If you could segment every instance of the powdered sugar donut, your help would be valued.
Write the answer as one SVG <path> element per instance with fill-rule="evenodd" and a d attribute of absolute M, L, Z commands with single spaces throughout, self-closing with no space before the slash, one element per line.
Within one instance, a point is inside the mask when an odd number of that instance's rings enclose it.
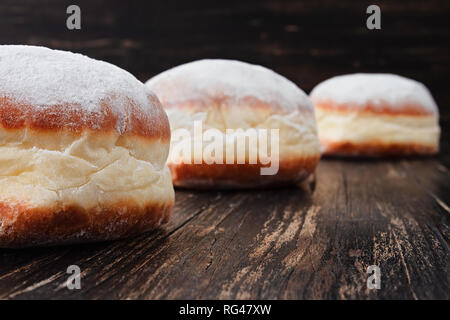
<path fill-rule="evenodd" d="M 439 140 L 440 134 L 438 109 L 434 100 L 429 91 L 422 83 L 393 74 L 351 74 L 331 78 L 317 85 L 312 91 L 310 96 L 315 106 L 318 125 L 319 136 L 324 154 L 338 155 L 364 155 L 368 156 L 422 154 L 433 154 L 439 151 Z"/>
<path fill-rule="evenodd" d="M 155 95 L 132 75 L 118 67 L 77 54 L 31 46 L 0 46 L 0 247 L 17 247 L 112 239 L 132 235 L 155 227 L 168 220 L 175 199 L 169 171 L 165 164 L 169 149 L 170 130 L 167 117 Z"/>
<path fill-rule="evenodd" d="M 319 147 L 313 106 L 307 95 L 292 82 L 267 68 L 233 60 L 210 59 L 187 63 L 164 72 L 151 79 L 145 84 L 157 94 L 168 114 L 172 132 L 172 143 L 168 163 L 171 170 L 174 184 L 181 187 L 202 188 L 249 188 L 291 184 L 302 180 L 315 169 L 319 159 Z M 223 137 L 223 144 L 219 145 L 226 151 L 235 148 L 229 143 L 243 137 L 248 132 L 278 130 L 279 138 L 276 145 L 279 150 L 277 169 L 269 174 L 262 174 L 261 168 L 273 167 L 274 161 L 264 164 L 259 157 L 257 162 L 250 163 L 251 149 L 258 153 L 263 147 L 252 148 L 247 144 L 236 145 L 236 154 L 241 153 L 245 155 L 240 163 L 237 157 L 227 159 L 228 151 L 213 159 L 206 154 L 207 148 L 203 143 L 199 154 L 180 154 L 175 151 L 181 147 L 196 145 L 194 123 L 201 123 L 201 132 L 205 134 L 213 129 L 219 137 Z M 176 134 L 181 129 L 193 134 L 178 140 Z M 276 149 L 269 146 L 269 154 Z M 242 133 L 229 133 L 234 130 Z"/>

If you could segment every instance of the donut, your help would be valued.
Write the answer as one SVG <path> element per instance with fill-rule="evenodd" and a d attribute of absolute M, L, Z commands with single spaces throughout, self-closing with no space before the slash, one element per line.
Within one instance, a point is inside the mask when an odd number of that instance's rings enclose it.
<path fill-rule="evenodd" d="M 431 155 L 439 152 L 439 141 L 440 133 L 438 108 L 428 89 L 420 82 L 393 74 L 365 74 L 361 73 L 333 77 L 317 85 L 310 94 L 315 107 L 322 154 L 340 156 L 395 156 L 418 155 Z"/>
<path fill-rule="evenodd" d="M 174 192 L 169 170 L 165 164 L 170 146 L 170 128 L 167 117 L 157 97 L 142 83 L 127 72 L 106 62 L 98 61 L 79 54 L 32 46 L 15 46 L 5 45 L 0 48 L 0 247 L 7 248 L 54 245 L 115 239 L 131 236 L 155 228 L 168 221 L 174 201 Z"/>
<path fill-rule="evenodd" d="M 320 147 L 318 138 L 313 105 L 308 96 L 292 82 L 271 70 L 264 67 L 233 60 L 207 59 L 192 62 L 172 68 L 148 80 L 146 84 L 159 98 L 168 115 L 172 133 L 171 149 L 168 161 L 174 185 L 178 187 L 201 189 L 207 188 L 226 189 L 242 189 L 294 185 L 304 179 L 314 171 L 320 158 Z M 220 147 L 217 152 L 208 153 L 205 135 L 213 131 Z M 261 135 L 261 139 L 251 141 L 250 137 L 257 132 Z M 192 145 L 194 150 L 191 154 L 178 151 L 184 148 L 189 149 Z M 187 131 L 190 135 L 175 137 L 181 130 Z M 198 140 L 203 142 L 195 153 L 195 145 Z M 195 124 L 201 124 L 199 131 L 195 132 Z M 239 143 L 237 139 L 246 139 L 244 143 Z M 268 153 L 262 151 L 267 146 Z M 270 154 L 270 159 L 263 156 Z"/>

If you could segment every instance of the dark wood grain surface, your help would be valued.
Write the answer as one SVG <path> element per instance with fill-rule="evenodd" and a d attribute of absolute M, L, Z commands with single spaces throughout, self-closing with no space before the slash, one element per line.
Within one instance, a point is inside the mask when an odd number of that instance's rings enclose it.
<path fill-rule="evenodd" d="M 65 28 L 65 9 L 72 1 L 2 0 L 0 4 L 0 42 L 5 43 L 43 45 L 82 53 L 117 64 L 136 75 L 142 81 L 172 66 L 195 59 L 211 57 L 233 58 L 266 65 L 291 79 L 308 92 L 319 82 L 333 75 L 362 71 L 399 73 L 424 82 L 435 96 L 441 110 L 443 131 L 442 152 L 438 157 L 389 160 L 360 160 L 322 159 L 314 179 L 296 189 L 236 192 L 205 192 L 177 191 L 175 211 L 169 224 L 157 231 L 132 239 L 87 245 L 19 250 L 0 250 L 0 299 L 128 298 L 151 299 L 197 298 L 368 299 L 450 299 L 449 219 L 450 215 L 450 148 L 448 144 L 450 105 L 450 50 L 449 1 L 375 1 L 382 8 L 382 30 L 370 31 L 365 28 L 365 8 L 374 1 L 227 1 L 220 4 L 212 1 L 75 1 L 82 9 L 82 31 L 70 31 Z M 67 266 L 79 265 L 82 271 L 82 290 L 69 290 L 65 287 Z M 381 270 L 381 290 L 368 290 L 366 284 L 366 267 L 377 264 Z"/>

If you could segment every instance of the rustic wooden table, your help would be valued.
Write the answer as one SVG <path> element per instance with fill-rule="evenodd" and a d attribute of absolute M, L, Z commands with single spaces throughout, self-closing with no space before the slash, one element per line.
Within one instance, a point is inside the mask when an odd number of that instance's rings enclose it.
<path fill-rule="evenodd" d="M 435 158 L 387 160 L 357 160 L 325 159 L 321 161 L 314 181 L 310 181 L 299 188 L 240 192 L 203 192 L 177 191 L 176 205 L 171 222 L 160 230 L 131 239 L 112 242 L 72 246 L 18 250 L 0 250 L 0 299 L 68 298 L 173 299 L 255 299 L 375 299 L 379 298 L 414 299 L 450 299 L 450 253 L 449 249 L 450 227 L 450 155 L 447 140 L 444 134 L 441 154 Z M 66 272 L 68 265 L 77 265 L 82 269 L 81 290 L 69 290 L 65 285 L 68 276 Z M 381 273 L 381 290 L 368 289 L 366 268 L 371 265 L 379 265 Z"/>

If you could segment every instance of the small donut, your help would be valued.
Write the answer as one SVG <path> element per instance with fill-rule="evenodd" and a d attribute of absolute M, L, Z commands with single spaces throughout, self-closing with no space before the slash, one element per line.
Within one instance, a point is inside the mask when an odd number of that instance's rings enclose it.
<path fill-rule="evenodd" d="M 196 61 L 175 67 L 160 74 L 149 80 L 146 84 L 159 98 L 168 115 L 172 133 L 171 151 L 168 162 L 174 185 L 178 187 L 195 188 L 240 189 L 292 185 L 302 180 L 315 170 L 320 157 L 320 148 L 317 132 L 313 105 L 308 96 L 292 82 L 280 75 L 264 67 L 233 60 L 209 59 Z M 208 153 L 208 145 L 205 141 L 206 132 L 215 132 L 217 138 L 215 142 L 219 143 L 221 138 L 223 142 L 220 146 L 221 151 Z M 199 139 L 203 142 L 198 153 L 178 152 L 181 148 L 190 149 Z M 251 148 L 250 135 L 256 132 L 263 136 L 257 143 L 253 142 Z M 195 134 L 195 123 L 201 123 L 202 138 Z M 182 129 L 191 134 L 180 138 L 175 136 Z M 255 160 L 254 154 L 271 156 L 270 160 L 262 156 Z M 238 144 L 237 139 L 248 139 L 246 143 Z M 263 150 L 265 145 L 263 141 L 268 142 L 267 154 Z M 272 140 L 278 133 L 278 140 Z M 234 158 L 231 154 L 235 147 Z"/>
<path fill-rule="evenodd" d="M 315 106 L 320 141 L 323 154 L 327 155 L 348 156 L 393 156 L 416 155 L 431 155 L 439 152 L 439 141 L 440 133 L 438 108 L 428 89 L 421 83 L 407 78 L 392 74 L 364 74 L 360 73 L 333 77 L 317 85 L 312 91 L 310 96 Z"/>
<path fill-rule="evenodd" d="M 95 60 L 79 54 L 48 49 L 43 47 L 6 45 L 0 48 L 0 247 L 21 247 L 62 244 L 113 239 L 134 235 L 156 227 L 168 221 L 174 201 L 174 192 L 169 170 L 165 164 L 170 146 L 170 129 L 167 117 L 157 97 L 142 83 L 127 72 L 108 63 Z"/>

